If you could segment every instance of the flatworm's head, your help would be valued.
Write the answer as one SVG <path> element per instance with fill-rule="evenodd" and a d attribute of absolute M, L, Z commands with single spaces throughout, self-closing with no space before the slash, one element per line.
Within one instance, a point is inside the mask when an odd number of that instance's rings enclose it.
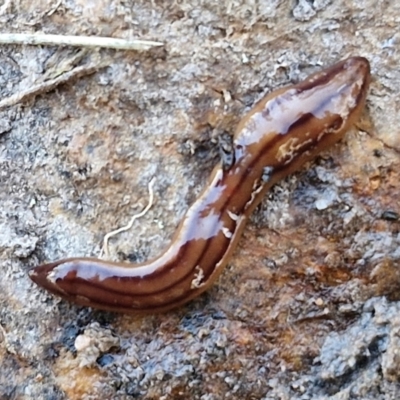
<path fill-rule="evenodd" d="M 251 168 L 254 168 L 254 155 L 258 154 L 260 167 L 269 167 L 275 171 L 282 170 L 282 174 L 274 175 L 276 181 L 284 175 L 293 171 L 306 161 L 314 157 L 317 153 L 333 144 L 342 138 L 345 132 L 357 121 L 364 106 L 370 79 L 370 70 L 369 63 L 364 57 L 352 57 L 314 74 L 300 83 L 277 90 L 267 96 L 256 105 L 241 121 L 236 132 L 234 141 L 237 150 L 236 161 L 241 164 L 246 163 L 246 158 L 252 162 Z"/>
<path fill-rule="evenodd" d="M 325 122 L 329 127 L 334 128 L 330 125 L 335 125 L 336 129 L 344 133 L 350 125 L 355 123 L 359 117 L 361 111 L 364 107 L 367 93 L 370 81 L 370 66 L 368 60 L 362 57 L 353 57 L 342 61 L 322 71 L 316 73 L 294 86 L 300 99 L 306 102 L 303 107 L 303 114 L 310 113 L 314 116 L 316 120 L 320 120 L 330 116 L 335 119 L 334 123 L 328 118 Z M 319 98 L 319 103 L 315 108 L 315 103 L 308 100 L 312 97 Z M 345 126 L 342 126 L 337 122 L 340 118 Z M 320 125 L 316 127 L 319 129 Z"/>

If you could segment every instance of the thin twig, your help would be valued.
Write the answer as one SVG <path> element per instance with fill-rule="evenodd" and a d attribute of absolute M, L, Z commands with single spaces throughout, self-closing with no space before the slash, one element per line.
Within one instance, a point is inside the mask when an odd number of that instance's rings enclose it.
<path fill-rule="evenodd" d="M 6 33 L 4 34 L 0 34 L 0 44 L 14 44 L 37 45 L 52 45 L 61 46 L 59 45 L 95 48 L 98 47 L 128 50 L 148 50 L 153 47 L 163 46 L 162 42 L 140 40 L 126 39 L 119 39 L 107 37 L 83 36 L 68 36 L 44 34 L 21 34 Z"/>
<path fill-rule="evenodd" d="M 155 178 L 152 178 L 148 185 L 149 196 L 149 200 L 147 205 L 140 213 L 133 215 L 129 223 L 125 226 L 111 232 L 107 233 L 104 237 L 103 242 L 103 246 L 99 256 L 101 259 L 104 255 L 107 259 L 110 255 L 108 246 L 108 242 L 110 238 L 120 233 L 131 229 L 135 220 L 145 215 L 152 206 L 154 200 L 153 185 L 155 181 Z"/>
<path fill-rule="evenodd" d="M 30 98 L 53 90 L 58 86 L 67 82 L 74 79 L 89 75 L 94 73 L 100 69 L 108 65 L 109 64 L 90 64 L 77 67 L 56 77 L 56 78 L 45 81 L 31 87 L 27 89 L 10 96 L 0 101 L 0 109 L 17 104 Z"/>
<path fill-rule="evenodd" d="M 55 13 L 62 3 L 63 0 L 59 0 L 57 4 L 51 9 L 44 14 L 47 14 L 47 16 L 50 16 Z"/>
<path fill-rule="evenodd" d="M 5 15 L 12 6 L 12 4 L 11 0 L 6 0 L 2 6 L 0 8 L 0 15 Z"/>

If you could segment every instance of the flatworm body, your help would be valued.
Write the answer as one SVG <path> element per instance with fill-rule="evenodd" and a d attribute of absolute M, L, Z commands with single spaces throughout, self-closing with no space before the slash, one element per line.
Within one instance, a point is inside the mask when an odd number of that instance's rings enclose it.
<path fill-rule="evenodd" d="M 341 139 L 346 131 L 356 122 L 364 106 L 370 78 L 369 62 L 363 57 L 351 57 L 311 76 L 302 82 L 277 90 L 265 97 L 241 119 L 233 139 L 232 160 L 227 166 L 220 163 L 214 169 L 204 190 L 187 212 L 179 226 L 168 248 L 158 257 L 142 264 L 115 263 L 92 258 L 70 258 L 35 267 L 30 273 L 31 279 L 40 286 L 55 294 L 75 303 L 100 309 L 121 312 L 146 313 L 164 311 L 180 306 L 207 290 L 222 272 L 237 244 L 248 218 L 268 190 L 278 181 L 299 168 L 305 162 Z"/>

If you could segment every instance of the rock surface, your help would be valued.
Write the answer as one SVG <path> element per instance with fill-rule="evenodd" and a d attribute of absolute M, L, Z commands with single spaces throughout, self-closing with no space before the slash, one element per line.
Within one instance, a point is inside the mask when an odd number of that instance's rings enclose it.
<path fill-rule="evenodd" d="M 2 100 L 58 75 L 71 63 L 81 65 L 107 60 L 108 66 L 0 111 L 0 287 L 0 399 L 9 399 L 241 399 L 400 399 L 400 103 L 399 2 L 302 0 L 296 2 L 239 0 L 214 2 L 194 1 L 19 1 L 7 0 L 0 8 L 0 31 L 107 36 L 162 41 L 165 46 L 145 52 L 103 50 L 81 53 L 79 49 L 40 46 L 2 45 L 0 53 L 0 88 Z M 218 136 L 232 132 L 241 115 L 268 91 L 306 77 L 309 73 L 351 55 L 363 55 L 371 61 L 373 79 L 363 120 L 341 143 L 274 188 L 254 214 L 227 269 L 209 292 L 177 311 L 143 317 L 118 315 L 77 307 L 43 292 L 28 279 L 28 270 L 43 262 L 69 256 L 98 256 L 103 235 L 123 225 L 147 202 L 147 183 L 155 176 L 155 202 L 151 210 L 128 231 L 111 240 L 112 258 L 135 262 L 157 255 L 167 243 L 182 215 L 201 189 L 218 157 Z"/>

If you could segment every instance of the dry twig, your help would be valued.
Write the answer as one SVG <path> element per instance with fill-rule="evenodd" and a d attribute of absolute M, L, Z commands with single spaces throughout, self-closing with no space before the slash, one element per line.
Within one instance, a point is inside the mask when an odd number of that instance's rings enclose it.
<path fill-rule="evenodd" d="M 0 109 L 7 107 L 12 106 L 28 99 L 55 89 L 58 85 L 64 84 L 71 80 L 95 73 L 95 72 L 109 64 L 90 64 L 77 67 L 56 77 L 56 78 L 45 81 L 31 87 L 27 89 L 14 94 L 0 101 Z"/>
<path fill-rule="evenodd" d="M 164 44 L 160 42 L 140 40 L 126 39 L 119 39 L 107 37 L 83 36 L 66 36 L 60 35 L 36 34 L 26 34 L 22 33 L 18 34 L 8 33 L 0 34 L 0 44 L 13 44 L 36 45 L 45 45 L 70 46 L 96 48 L 96 47 L 109 48 L 125 50 L 148 50 L 153 47 L 158 47 Z"/>

